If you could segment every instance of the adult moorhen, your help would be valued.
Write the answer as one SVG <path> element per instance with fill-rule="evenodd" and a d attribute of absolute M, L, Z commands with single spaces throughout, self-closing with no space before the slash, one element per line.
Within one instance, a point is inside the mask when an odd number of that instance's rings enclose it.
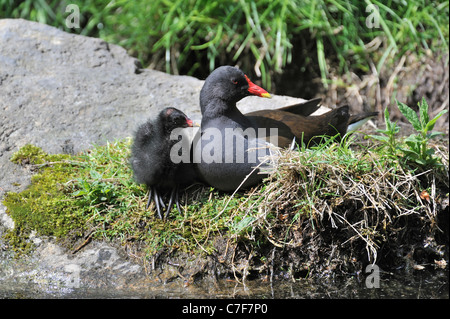
<path fill-rule="evenodd" d="M 248 77 L 239 69 L 229 66 L 222 66 L 213 71 L 206 80 L 200 94 L 200 103 L 202 115 L 201 134 L 194 137 L 194 161 L 196 165 L 198 175 L 208 184 L 224 191 L 234 190 L 240 187 L 244 188 L 254 185 L 264 177 L 260 169 L 270 167 L 270 164 L 265 164 L 260 161 L 261 157 L 271 155 L 270 148 L 263 141 L 270 142 L 280 147 L 288 147 L 294 142 L 319 143 L 323 135 L 333 136 L 337 134 L 343 135 L 350 129 L 352 124 L 378 114 L 377 112 L 370 112 L 350 117 L 348 106 L 339 107 L 319 116 L 308 116 L 319 108 L 320 98 L 273 110 L 262 110 L 243 114 L 236 108 L 236 103 L 243 98 L 250 95 L 254 95 L 262 97 L 270 97 L 269 93 L 260 87 L 252 83 Z M 257 161 L 250 161 L 254 148 L 258 149 Z M 270 135 L 275 127 L 276 136 Z M 238 161 L 241 157 L 244 153 L 244 160 Z M 227 139 L 233 141 L 227 144 Z M 254 132 L 253 136 L 247 132 Z"/>
<path fill-rule="evenodd" d="M 271 154 L 268 144 L 265 140 L 258 137 L 256 126 L 236 108 L 236 102 L 247 96 L 252 95 L 263 97 L 270 97 L 269 93 L 260 87 L 252 83 L 242 71 L 234 67 L 228 66 L 222 66 L 213 71 L 206 79 L 200 93 L 200 105 L 202 114 L 201 133 L 196 136 L 193 143 L 194 159 L 199 177 L 208 184 L 223 191 L 230 191 L 251 186 L 261 181 L 264 175 L 259 173 L 271 166 L 262 159 Z"/>
<path fill-rule="evenodd" d="M 171 149 L 180 140 L 171 139 L 171 132 L 177 128 L 193 127 L 193 122 L 181 111 L 175 108 L 170 107 L 162 110 L 156 119 L 150 119 L 139 127 L 135 134 L 134 141 L 131 150 L 131 156 L 130 161 L 136 182 L 148 185 L 149 191 L 149 197 L 146 208 L 148 208 L 153 198 L 156 206 L 158 217 L 162 220 L 161 207 L 165 208 L 162 192 L 170 191 L 169 203 L 165 212 L 164 219 L 170 213 L 174 200 L 180 210 L 180 206 L 178 200 L 178 188 L 180 184 L 189 184 L 195 179 L 195 173 L 192 163 L 183 162 L 175 163 L 171 157 Z"/>

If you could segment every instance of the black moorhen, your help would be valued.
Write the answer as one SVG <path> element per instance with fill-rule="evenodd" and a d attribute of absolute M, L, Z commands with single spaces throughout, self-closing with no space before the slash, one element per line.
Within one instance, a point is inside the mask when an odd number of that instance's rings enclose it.
<path fill-rule="evenodd" d="M 174 163 L 171 158 L 170 153 L 172 147 L 180 140 L 172 140 L 170 137 L 172 131 L 177 128 L 193 127 L 193 122 L 181 111 L 175 108 L 170 107 L 162 110 L 156 119 L 148 121 L 140 126 L 136 132 L 131 151 L 131 157 L 130 161 L 134 174 L 135 180 L 139 183 L 143 183 L 147 185 L 149 189 L 149 198 L 147 204 L 148 209 L 153 197 L 156 206 L 158 217 L 162 220 L 161 207 L 165 208 L 163 197 L 161 193 L 170 190 L 170 195 L 169 202 L 164 217 L 165 219 L 171 211 L 174 200 L 180 210 L 180 206 L 178 200 L 178 188 L 180 184 L 187 184 L 193 181 L 195 176 L 195 172 L 191 163 Z"/>
<path fill-rule="evenodd" d="M 322 136 L 334 136 L 339 134 L 339 138 L 344 136 L 347 131 L 355 130 L 359 126 L 363 124 L 371 117 L 376 116 L 379 112 L 367 112 L 355 115 L 350 115 L 348 105 L 329 110 L 329 112 L 316 116 L 308 116 L 307 112 L 302 110 L 307 110 L 307 108 L 303 109 L 299 107 L 294 108 L 286 107 L 280 109 L 268 110 L 262 110 L 244 114 L 257 128 L 278 128 L 278 133 L 277 142 L 279 147 L 289 147 L 295 138 L 297 143 L 303 142 L 308 146 L 320 143 Z M 272 137 L 267 133 L 267 140 Z M 296 111 L 293 114 L 292 110 Z"/>
<path fill-rule="evenodd" d="M 265 162 L 261 158 L 270 154 L 267 142 L 257 137 L 257 127 L 237 109 L 236 102 L 247 96 L 252 95 L 263 97 L 270 97 L 269 93 L 260 87 L 252 83 L 242 71 L 234 67 L 228 66 L 222 66 L 213 71 L 207 78 L 200 93 L 200 105 L 202 114 L 201 131 L 194 139 L 194 159 L 199 177 L 208 184 L 223 191 L 230 191 L 251 186 L 261 181 L 264 175 L 258 173 L 271 166 Z"/>

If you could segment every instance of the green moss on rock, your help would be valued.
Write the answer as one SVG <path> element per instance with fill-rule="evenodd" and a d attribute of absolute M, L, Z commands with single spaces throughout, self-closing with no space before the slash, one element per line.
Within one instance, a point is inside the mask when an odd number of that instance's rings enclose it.
<path fill-rule="evenodd" d="M 6 236 L 12 246 L 22 248 L 29 245 L 28 238 L 31 231 L 35 230 L 41 235 L 63 238 L 69 234 L 80 236 L 84 228 L 85 221 L 76 200 L 70 200 L 70 195 L 67 190 L 66 183 L 77 174 L 77 169 L 72 164 L 70 155 L 49 155 L 40 148 L 27 144 L 12 156 L 11 161 L 21 165 L 33 165 L 38 169 L 38 173 L 32 177 L 31 184 L 27 189 L 19 193 L 8 192 L 3 202 L 16 225 L 14 230 Z M 79 230 L 74 232 L 74 228 Z"/>
<path fill-rule="evenodd" d="M 45 159 L 48 155 L 40 148 L 36 146 L 29 144 L 27 144 L 14 153 L 11 158 L 11 162 L 21 165 L 32 164 L 42 164 L 45 160 Z"/>

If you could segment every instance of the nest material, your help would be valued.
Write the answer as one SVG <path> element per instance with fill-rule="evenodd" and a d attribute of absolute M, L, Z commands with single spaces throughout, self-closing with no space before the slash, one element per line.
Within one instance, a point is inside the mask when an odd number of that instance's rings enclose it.
<path fill-rule="evenodd" d="M 246 260 L 245 266 L 230 262 L 244 277 L 251 269 L 261 271 L 273 269 L 290 269 L 291 276 L 318 275 L 337 273 L 342 274 L 360 272 L 364 264 L 373 263 L 383 267 L 401 267 L 408 263 L 414 265 L 415 261 L 410 260 L 412 250 L 425 245 L 432 246 L 437 255 L 444 257 L 449 245 L 441 245 L 435 239 L 435 234 L 442 234 L 445 230 L 439 228 L 437 216 L 442 207 L 440 202 L 448 193 L 448 155 L 442 152 L 445 169 L 440 173 L 432 170 L 417 172 L 403 170 L 400 166 L 386 167 L 386 163 L 370 152 L 354 152 L 344 160 L 340 155 L 324 158 L 335 152 L 312 152 L 283 151 L 280 156 L 278 168 L 266 185 L 248 196 L 258 196 L 260 200 L 247 207 L 246 216 L 252 210 L 258 212 L 252 223 L 254 227 L 248 235 L 251 240 L 263 235 L 273 246 L 256 251 L 242 243 L 233 246 L 233 259 Z M 428 196 L 423 195 L 425 187 L 430 190 Z M 442 187 L 447 190 L 442 193 Z"/>

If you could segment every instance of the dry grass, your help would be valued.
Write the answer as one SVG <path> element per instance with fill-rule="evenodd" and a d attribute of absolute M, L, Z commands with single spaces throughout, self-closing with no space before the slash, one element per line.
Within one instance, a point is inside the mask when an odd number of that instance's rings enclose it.
<path fill-rule="evenodd" d="M 426 97 L 430 108 L 430 118 L 434 117 L 441 111 L 449 108 L 449 57 L 448 52 L 430 54 L 419 57 L 408 51 L 393 66 L 388 64 L 379 69 L 369 60 L 370 72 L 360 75 L 350 72 L 343 76 L 339 76 L 336 70 L 331 70 L 330 75 L 332 82 L 329 90 L 321 92 L 320 96 L 324 95 L 323 105 L 341 105 L 348 104 L 353 113 L 375 110 L 379 112 L 379 119 L 381 120 L 384 108 L 388 107 L 393 121 L 408 122 L 395 105 L 395 99 L 399 100 L 412 107 L 416 107 L 423 97 Z M 442 116 L 436 123 L 435 129 L 448 134 L 449 124 L 449 113 Z M 410 134 L 404 131 L 405 136 Z"/>
<path fill-rule="evenodd" d="M 441 158 L 444 168 L 419 171 L 407 170 L 391 159 L 381 156 L 372 146 L 356 150 L 348 145 L 330 144 L 317 149 L 297 151 L 281 150 L 277 171 L 263 185 L 246 194 L 246 198 L 230 217 L 230 221 L 238 214 L 243 216 L 241 220 L 247 219 L 247 230 L 234 236 L 260 242 L 269 241 L 271 250 L 257 249 L 241 243 L 247 259 L 245 265 L 236 265 L 238 245 L 233 246 L 233 259 L 228 262 L 245 277 L 252 270 L 261 272 L 270 268 L 287 269 L 292 273 L 292 277 L 329 272 L 339 268 L 341 273 L 357 271 L 366 263 L 376 263 L 380 265 L 405 264 L 410 256 L 409 248 L 396 261 L 392 260 L 392 254 L 399 254 L 399 247 L 419 247 L 426 240 L 431 241 L 436 252 L 442 255 L 445 248 L 435 241 L 434 235 L 444 231 L 439 228 L 437 215 L 442 209 L 441 201 L 448 197 L 448 154 L 445 147 L 435 145 L 437 156 Z"/>

